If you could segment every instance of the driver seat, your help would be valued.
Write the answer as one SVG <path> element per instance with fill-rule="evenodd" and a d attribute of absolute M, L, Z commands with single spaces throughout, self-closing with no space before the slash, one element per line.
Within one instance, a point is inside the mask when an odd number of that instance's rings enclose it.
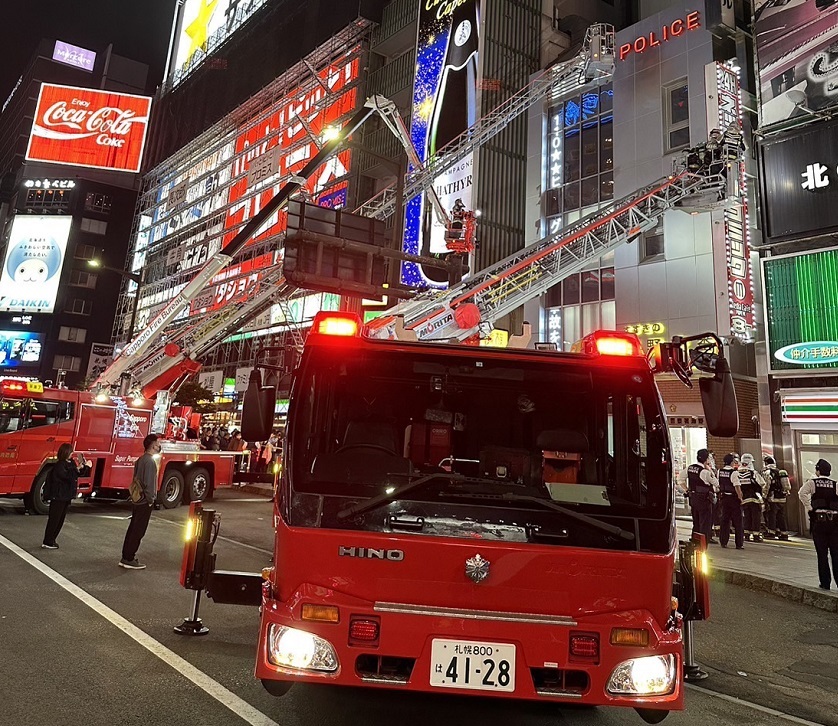
<path fill-rule="evenodd" d="M 385 422 L 373 421 L 350 421 L 347 426 L 341 448 L 372 446 L 380 447 L 396 455 L 400 453 L 400 449 L 398 445 L 398 437 L 395 427 Z"/>

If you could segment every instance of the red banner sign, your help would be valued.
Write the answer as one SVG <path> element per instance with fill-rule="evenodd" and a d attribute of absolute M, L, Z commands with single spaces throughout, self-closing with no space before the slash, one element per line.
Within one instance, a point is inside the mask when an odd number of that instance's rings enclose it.
<path fill-rule="evenodd" d="M 228 303 L 246 296 L 253 290 L 265 270 L 274 264 L 274 253 L 271 252 L 229 266 L 212 278 L 204 293 L 193 300 L 190 306 L 190 315 L 206 313 L 221 309 Z"/>
<path fill-rule="evenodd" d="M 229 200 L 231 204 L 226 216 L 224 244 L 275 195 L 289 175 L 299 171 L 318 151 L 317 138 L 327 127 L 355 109 L 355 90 L 343 90 L 357 78 L 360 66 L 356 59 L 327 68 L 319 74 L 321 83 L 305 93 L 291 93 L 282 100 L 273 114 L 243 128 L 236 140 L 233 176 L 239 179 L 230 187 Z M 329 160 L 312 175 L 304 186 L 309 193 L 316 196 L 338 179 L 348 174 L 351 151 L 343 151 Z M 287 219 L 282 211 L 266 222 L 263 230 L 251 243 L 284 231 Z M 329 100 L 328 95 L 334 95 L 334 100 Z"/>
<path fill-rule="evenodd" d="M 39 161 L 130 172 L 139 172 L 149 120 L 151 98 L 105 91 L 56 85 L 44 83 L 41 87 L 26 155 L 27 160 Z"/>

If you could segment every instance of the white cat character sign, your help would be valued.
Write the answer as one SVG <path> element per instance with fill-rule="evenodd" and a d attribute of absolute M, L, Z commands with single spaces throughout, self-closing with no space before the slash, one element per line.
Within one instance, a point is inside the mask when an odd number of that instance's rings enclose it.
<path fill-rule="evenodd" d="M 49 313 L 53 312 L 59 285 L 72 218 L 68 216 L 17 216 L 14 220 L 0 278 L 0 311 L 16 311 L 34 313 Z"/>

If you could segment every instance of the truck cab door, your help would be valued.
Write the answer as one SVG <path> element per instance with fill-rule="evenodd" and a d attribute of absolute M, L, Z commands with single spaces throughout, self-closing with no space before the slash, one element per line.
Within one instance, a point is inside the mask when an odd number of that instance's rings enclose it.
<path fill-rule="evenodd" d="M 23 426 L 23 430 L 17 452 L 18 454 L 16 471 L 17 483 L 16 489 L 20 491 L 22 486 L 28 489 L 39 472 L 45 459 L 54 457 L 60 443 L 59 438 L 60 427 L 59 418 L 59 402 L 34 398 L 30 399 Z"/>
<path fill-rule="evenodd" d="M 23 436 L 23 429 L 26 412 L 26 399 L 11 398 L 3 397 L 0 401 L 0 494 L 12 493 Z"/>

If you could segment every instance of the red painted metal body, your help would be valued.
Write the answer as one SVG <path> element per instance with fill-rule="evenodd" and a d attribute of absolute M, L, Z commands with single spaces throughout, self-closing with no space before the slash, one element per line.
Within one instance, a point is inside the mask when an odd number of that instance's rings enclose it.
<path fill-rule="evenodd" d="M 266 682 L 304 682 L 600 705 L 628 706 L 640 709 L 679 710 L 684 707 L 682 638 L 678 619 L 673 616 L 672 603 L 676 540 L 671 500 L 659 522 L 663 544 L 655 551 L 507 540 L 483 535 L 478 523 L 462 519 L 452 537 L 343 527 L 328 528 L 320 523 L 325 507 L 321 502 L 315 525 L 291 526 L 295 506 L 293 436 L 289 433 L 289 461 L 278 495 L 275 513 L 275 567 L 264 585 L 256 676 Z M 466 643 L 508 644 L 515 647 L 514 691 L 478 690 L 432 684 L 440 662 L 433 660 L 434 641 L 445 639 Z M 649 696 L 617 696 L 608 691 L 607 684 L 616 666 L 630 659 L 658 655 L 673 656 L 677 675 L 668 694 Z M 271 634 L 280 626 L 306 631 L 331 643 L 339 664 L 329 673 L 278 666 L 270 657 Z M 556 371 L 589 365 L 620 379 L 650 381 L 651 373 L 642 355 L 618 358 L 558 354 Z M 362 346 L 372 358 L 376 346 L 405 354 L 405 370 L 410 370 L 409 356 L 422 354 L 416 343 L 335 339 L 333 356 L 343 360 L 354 346 Z M 495 356 L 509 366 L 544 365 L 543 353 L 481 349 L 480 357 Z M 614 628 L 640 630 L 648 645 L 612 645 Z M 491 575 L 481 582 L 467 577 L 468 560 L 478 555 L 491 563 Z M 303 606 L 336 606 L 339 616 L 336 622 L 303 618 Z M 598 640 L 598 654 L 592 659 L 570 649 L 575 635 L 586 646 Z M 657 456 L 661 483 L 671 479 L 665 442 Z M 377 632 L 378 638 L 364 644 L 352 632 Z M 326 345 L 326 336 L 313 335 L 306 346 Z M 463 356 L 463 348 L 441 346 L 455 356 Z M 293 393 L 288 427 L 293 426 L 295 413 Z M 508 522 L 514 522 L 518 510 L 510 509 Z M 363 627 L 351 631 L 351 622 L 360 620 Z"/>
<path fill-rule="evenodd" d="M 108 396 L 100 400 L 91 392 L 29 386 L 31 390 L 11 390 L 19 386 L 0 379 L 0 496 L 19 496 L 29 494 L 55 460 L 57 449 L 63 443 L 70 443 L 90 461 L 92 469 L 90 476 L 79 480 L 79 492 L 83 495 L 100 493 L 109 496 L 124 496 L 132 479 L 134 462 L 143 452 L 142 441 L 150 431 L 153 412 L 152 401 Z M 158 489 L 173 471 L 188 475 L 189 467 L 200 467 L 211 473 L 212 488 L 232 484 L 236 456 L 224 452 L 203 452 L 196 445 L 165 442 L 160 460 Z"/>

